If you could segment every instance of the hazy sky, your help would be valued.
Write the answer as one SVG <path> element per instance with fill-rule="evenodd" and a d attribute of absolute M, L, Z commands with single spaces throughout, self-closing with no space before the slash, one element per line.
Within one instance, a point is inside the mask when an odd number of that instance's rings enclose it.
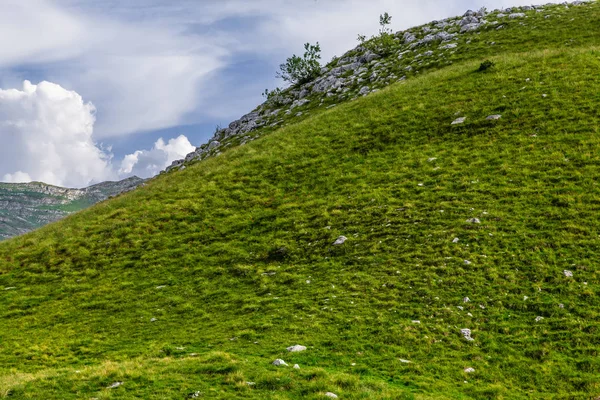
<path fill-rule="evenodd" d="M 377 32 L 379 15 L 387 10 L 392 16 L 392 29 L 397 31 L 434 20 L 453 16 L 485 6 L 489 9 L 531 4 L 522 0 L 149 0 L 0 0 L 0 141 L 0 180 L 13 182 L 39 180 L 58 185 L 81 187 L 98 181 L 121 178 L 131 175 L 150 176 L 210 138 L 216 125 L 225 126 L 262 102 L 261 91 L 283 85 L 274 76 L 279 64 L 293 53 L 301 53 L 304 42 L 320 42 L 324 61 L 355 47 L 357 34 L 371 35 Z"/>

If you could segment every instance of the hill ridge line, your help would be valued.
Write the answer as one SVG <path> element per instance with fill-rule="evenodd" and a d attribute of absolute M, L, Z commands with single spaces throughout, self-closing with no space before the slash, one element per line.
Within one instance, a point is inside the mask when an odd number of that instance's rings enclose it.
<path fill-rule="evenodd" d="M 562 7 L 590 5 L 594 0 L 575 1 L 552 4 L 510 7 L 489 12 L 484 7 L 476 11 L 468 10 L 462 15 L 434 21 L 393 33 L 396 48 L 387 57 L 370 51 L 359 45 L 345 53 L 340 57 L 334 57 L 329 63 L 322 67 L 319 77 L 303 85 L 287 87 L 277 98 L 266 100 L 251 112 L 230 123 L 226 128 L 217 129 L 212 138 L 188 154 L 184 159 L 176 160 L 161 173 L 184 169 L 186 164 L 219 154 L 227 148 L 236 144 L 243 145 L 261 136 L 260 131 L 270 128 L 274 129 L 282 125 L 290 117 L 305 117 L 311 106 L 331 108 L 342 102 L 353 100 L 379 90 L 391 84 L 404 81 L 430 68 L 422 62 L 434 55 L 434 45 L 445 53 L 453 54 L 459 49 L 460 39 L 478 34 L 484 30 L 498 30 L 506 28 L 507 23 L 518 21 L 522 25 L 532 13 L 541 13 Z M 390 68 L 398 70 L 402 73 L 389 72 Z M 417 66 L 412 64 L 415 59 L 420 59 Z M 446 54 L 437 54 L 444 58 Z M 548 13 L 545 18 L 551 17 Z"/>

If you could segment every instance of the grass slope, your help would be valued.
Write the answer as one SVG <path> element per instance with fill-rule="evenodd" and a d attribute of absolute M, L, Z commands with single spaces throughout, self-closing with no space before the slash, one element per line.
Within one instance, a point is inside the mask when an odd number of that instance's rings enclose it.
<path fill-rule="evenodd" d="M 0 288 L 14 288 L 0 291 L 0 398 L 112 399 L 174 398 L 321 399 L 330 391 L 345 399 L 588 398 L 600 395 L 598 346 L 600 341 L 599 272 L 595 266 L 600 254 L 600 190 L 600 112 L 600 50 L 596 36 L 577 47 L 498 55 L 491 72 L 475 73 L 481 59 L 435 71 L 281 129 L 254 142 L 149 182 L 146 186 L 0 246 Z M 599 7 L 595 3 L 580 22 L 598 21 Z M 309 347 L 306 352 L 289 354 L 285 348 L 298 343 Z M 271 366 L 276 357 L 300 368 Z M 475 341 L 466 341 L 459 331 L 469 327 Z M 331 245 L 340 234 L 349 238 L 342 246 Z M 449 124 L 460 115 L 468 118 L 462 126 Z M 490 114 L 502 114 L 498 121 L 485 120 Z M 476 216 L 481 224 L 465 222 Z"/>

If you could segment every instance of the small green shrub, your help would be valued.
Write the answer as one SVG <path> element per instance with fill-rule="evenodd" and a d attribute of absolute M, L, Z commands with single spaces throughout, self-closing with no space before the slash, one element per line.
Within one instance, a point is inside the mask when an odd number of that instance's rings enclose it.
<path fill-rule="evenodd" d="M 380 15 L 380 30 L 378 36 L 374 36 L 367 40 L 365 35 L 358 35 L 358 40 L 365 49 L 371 52 L 384 56 L 390 54 L 394 47 L 394 38 L 392 34 L 392 30 L 387 26 L 391 24 L 392 17 L 386 12 Z"/>
<path fill-rule="evenodd" d="M 321 66 L 319 61 L 321 57 L 320 53 L 321 49 L 318 41 L 314 46 L 309 43 L 304 44 L 305 52 L 303 57 L 294 55 L 286 60 L 286 63 L 280 64 L 280 71 L 275 75 L 279 78 L 294 85 L 301 85 L 311 81 L 317 77 L 320 73 Z"/>
<path fill-rule="evenodd" d="M 481 63 L 478 69 L 478 72 L 482 72 L 486 71 L 490 69 L 496 65 L 491 61 L 489 60 L 485 60 L 485 61 Z"/>

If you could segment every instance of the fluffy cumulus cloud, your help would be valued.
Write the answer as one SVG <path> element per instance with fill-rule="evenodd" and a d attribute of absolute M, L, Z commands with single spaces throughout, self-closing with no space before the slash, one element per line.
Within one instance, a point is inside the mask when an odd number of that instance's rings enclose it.
<path fill-rule="evenodd" d="M 124 157 L 118 172 L 120 176 L 125 176 L 136 175 L 143 178 L 153 176 L 170 165 L 173 161 L 184 158 L 186 155 L 195 150 L 185 135 L 180 135 L 179 137 L 169 140 L 167 143 L 161 138 L 156 142 L 151 150 L 139 150 Z"/>
<path fill-rule="evenodd" d="M 40 181 L 54 185 L 72 187 L 84 187 L 90 184 L 111 179 L 122 178 L 136 174 L 142 177 L 149 177 L 158 173 L 176 159 L 180 159 L 195 149 L 184 135 L 166 142 L 160 138 L 151 150 L 140 150 L 128 155 L 121 161 L 118 170 L 113 162 L 111 153 L 94 142 L 93 133 L 96 116 L 96 110 L 93 104 L 85 101 L 78 93 L 66 89 L 56 84 L 45 81 L 35 85 L 25 80 L 22 89 L 0 89 L 0 177 L 3 182 L 19 182 Z"/>
<path fill-rule="evenodd" d="M 49 82 L 41 82 L 37 86 L 25 81 L 21 90 L 14 89 L 0 90 L 0 140 L 2 144 L 0 155 L 0 174 L 6 182 L 18 182 L 34 180 L 56 185 L 85 186 L 91 182 L 110 178 L 110 156 L 95 145 L 92 137 L 95 118 L 95 109 L 93 104 L 84 101 L 80 95 Z"/>

